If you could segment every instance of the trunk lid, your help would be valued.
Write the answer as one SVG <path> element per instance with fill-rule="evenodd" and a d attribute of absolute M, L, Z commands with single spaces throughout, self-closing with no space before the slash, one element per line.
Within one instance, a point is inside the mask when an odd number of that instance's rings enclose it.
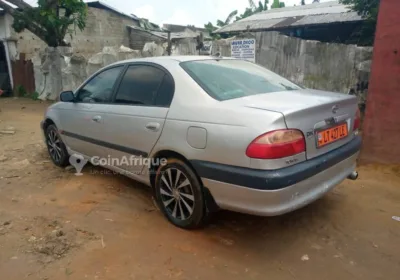
<path fill-rule="evenodd" d="M 237 105 L 241 104 L 246 107 L 257 109 L 279 112 L 283 114 L 286 124 L 289 129 L 298 129 L 302 131 L 306 140 L 306 156 L 308 160 L 335 149 L 349 142 L 354 136 L 352 132 L 352 128 L 357 108 L 357 100 L 354 96 L 317 90 L 306 89 L 302 90 L 276 92 L 256 95 L 230 100 L 224 102 L 234 103 Z M 338 126 L 340 124 L 347 124 L 347 137 L 321 147 L 317 148 L 318 131 Z"/>

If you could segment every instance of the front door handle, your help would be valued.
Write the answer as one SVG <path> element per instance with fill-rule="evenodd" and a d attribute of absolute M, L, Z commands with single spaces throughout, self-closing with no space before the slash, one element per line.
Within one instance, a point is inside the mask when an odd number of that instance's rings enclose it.
<path fill-rule="evenodd" d="M 98 123 L 101 122 L 102 119 L 101 116 L 94 116 L 92 119 L 93 121 Z"/>
<path fill-rule="evenodd" d="M 149 122 L 146 126 L 147 129 L 153 131 L 158 131 L 160 127 L 160 124 L 159 123 L 151 122 L 150 124 Z"/>

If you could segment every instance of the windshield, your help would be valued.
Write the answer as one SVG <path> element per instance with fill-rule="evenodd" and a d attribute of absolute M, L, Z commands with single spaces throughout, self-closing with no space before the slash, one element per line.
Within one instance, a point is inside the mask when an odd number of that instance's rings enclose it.
<path fill-rule="evenodd" d="M 182 62 L 180 65 L 209 95 L 216 99 L 221 101 L 253 95 L 266 93 L 301 89 L 303 88 L 270 71 L 262 67 L 247 61 L 222 59 L 220 60 L 206 60 Z"/>

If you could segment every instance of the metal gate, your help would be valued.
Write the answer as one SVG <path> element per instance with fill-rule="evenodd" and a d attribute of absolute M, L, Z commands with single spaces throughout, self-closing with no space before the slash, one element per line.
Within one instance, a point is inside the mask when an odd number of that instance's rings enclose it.
<path fill-rule="evenodd" d="M 21 95 L 21 90 L 25 91 L 26 94 L 31 94 L 35 92 L 35 82 L 34 77 L 33 64 L 31 60 L 25 60 L 25 54 L 21 52 L 20 59 L 11 62 L 14 87 L 14 95 L 17 96 Z"/>

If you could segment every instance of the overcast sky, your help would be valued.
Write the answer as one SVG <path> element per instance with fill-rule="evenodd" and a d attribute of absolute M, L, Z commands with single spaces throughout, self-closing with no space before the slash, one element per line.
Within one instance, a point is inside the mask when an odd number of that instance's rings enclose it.
<path fill-rule="evenodd" d="M 185 25 L 195 25 L 202 28 L 204 24 L 210 21 L 215 24 L 218 19 L 225 20 L 231 11 L 238 10 L 239 14 L 244 12 L 245 9 L 248 5 L 248 0 L 100 0 L 103 2 L 127 14 L 131 14 L 132 13 L 140 17 L 146 18 L 157 24 L 162 24 L 167 23 Z M 299 5 L 302 0 L 283 0 L 287 6 Z M 24 0 L 27 2 L 32 4 L 38 1 L 35 0 Z M 312 3 L 313 0 L 305 0 L 306 3 Z M 321 0 L 321 2 L 326 2 L 332 0 Z M 269 0 L 270 4 L 274 1 L 273 0 Z M 258 4 L 258 0 L 254 1 Z"/>

